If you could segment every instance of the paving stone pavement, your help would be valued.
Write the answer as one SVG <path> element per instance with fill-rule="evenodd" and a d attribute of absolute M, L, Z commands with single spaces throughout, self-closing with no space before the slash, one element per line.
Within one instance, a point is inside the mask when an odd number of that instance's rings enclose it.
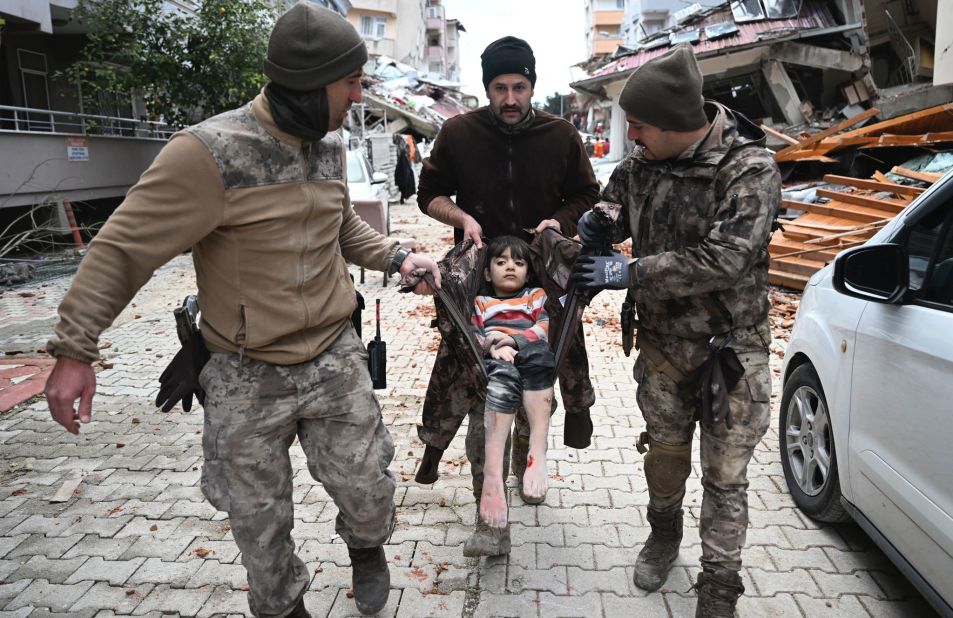
<path fill-rule="evenodd" d="M 193 288 L 187 255 L 158 271 L 154 282 L 138 296 L 120 324 L 105 333 L 93 422 L 73 437 L 51 421 L 43 399 L 25 403 L 0 418 L 0 616 L 247 615 L 245 573 L 225 515 L 206 504 L 199 489 L 202 413 L 159 413 L 153 406 L 158 374 L 177 348 L 170 308 Z M 381 616 L 547 616 L 692 616 L 694 611 L 693 581 L 701 552 L 696 527 L 702 495 L 697 448 L 686 499 L 688 527 L 678 561 L 662 591 L 648 595 L 632 585 L 632 563 L 648 531 L 642 459 L 633 446 L 644 425 L 636 405 L 631 365 L 618 344 L 618 293 L 600 295 L 590 309 L 585 327 L 598 402 L 594 408 L 595 434 L 592 448 L 580 451 L 562 446 L 562 414 L 557 412 L 550 438 L 552 488 L 543 506 L 523 505 L 515 492 L 510 495 L 513 549 L 508 558 L 464 559 L 461 547 L 476 513 L 461 433 L 447 452 L 435 486 L 419 486 L 411 479 L 424 449 L 414 430 L 439 340 L 428 324 L 434 314 L 430 299 L 398 294 L 394 285 L 381 287 L 378 273 L 370 273 L 360 289 L 369 303 L 382 299 L 382 333 L 388 348 L 388 389 L 377 392 L 396 447 L 398 523 L 385 550 L 391 565 L 393 591 Z M 819 526 L 799 513 L 785 490 L 775 422 L 756 451 L 750 470 L 751 526 L 743 558 L 746 593 L 739 606 L 740 616 L 932 616 L 932 610 L 857 526 Z M 309 476 L 300 448 L 293 446 L 297 547 L 313 576 L 305 601 L 313 616 L 352 616 L 357 609 L 346 593 L 350 577 L 346 548 L 333 532 L 336 509 L 321 486 Z M 66 282 L 46 283 L 41 299 L 6 292 L 0 304 L 0 321 L 9 340 L 43 342 L 37 320 L 48 324 Z M 393 235 L 418 238 L 423 251 L 440 256 L 452 243 L 448 229 L 423 217 L 412 203 L 391 206 Z M 67 502 L 49 502 L 62 485 L 79 482 Z M 372 312 L 365 312 L 365 341 L 371 332 Z"/>

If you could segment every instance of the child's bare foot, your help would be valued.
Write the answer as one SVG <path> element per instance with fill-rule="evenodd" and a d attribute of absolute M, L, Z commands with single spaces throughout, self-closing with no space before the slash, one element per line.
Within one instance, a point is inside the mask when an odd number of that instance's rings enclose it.
<path fill-rule="evenodd" d="M 531 452 L 528 457 L 526 469 L 523 478 L 523 494 L 530 498 L 544 498 L 548 489 L 548 478 L 547 461 L 545 453 L 535 453 Z"/>
<path fill-rule="evenodd" d="M 480 504 L 480 515 L 483 520 L 489 527 L 502 528 L 506 527 L 508 518 L 505 489 L 502 478 L 485 478 L 482 490 Z"/>

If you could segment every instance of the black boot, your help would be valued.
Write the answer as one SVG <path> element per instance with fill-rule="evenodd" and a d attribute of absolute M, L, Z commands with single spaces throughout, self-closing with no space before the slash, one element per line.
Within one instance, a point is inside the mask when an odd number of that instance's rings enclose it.
<path fill-rule="evenodd" d="M 494 528 L 487 525 L 480 516 L 478 507 L 474 532 L 465 541 L 463 551 L 464 557 L 498 556 L 507 554 L 511 551 L 510 528 L 508 522 L 505 528 Z"/>
<path fill-rule="evenodd" d="M 697 592 L 696 618 L 734 618 L 737 601 L 745 590 L 739 573 L 726 569 L 719 569 L 715 570 L 705 570 L 698 574 L 697 581 L 693 587 Z"/>
<path fill-rule="evenodd" d="M 643 590 L 652 591 L 658 590 L 664 583 L 672 565 L 677 557 L 682 536 L 683 512 L 681 508 L 662 511 L 648 507 L 648 518 L 652 531 L 638 556 L 634 571 L 634 583 Z"/>
<path fill-rule="evenodd" d="M 363 615 L 373 615 L 379 612 L 385 605 L 389 596 L 390 576 L 385 554 L 382 546 L 373 548 L 359 549 L 348 547 L 348 551 L 352 567 L 352 584 L 354 599 L 358 609 Z"/>
<path fill-rule="evenodd" d="M 438 479 L 438 467 L 444 451 L 430 445 L 427 445 L 423 456 L 416 473 L 414 481 L 421 484 L 432 484 Z"/>
<path fill-rule="evenodd" d="M 298 602 L 290 613 L 284 618 L 311 618 L 310 613 L 306 609 L 304 601 L 302 597 Z"/>

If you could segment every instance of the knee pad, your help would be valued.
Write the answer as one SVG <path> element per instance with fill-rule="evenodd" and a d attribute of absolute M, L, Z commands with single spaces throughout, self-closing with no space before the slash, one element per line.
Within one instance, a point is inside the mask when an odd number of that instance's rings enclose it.
<path fill-rule="evenodd" d="M 648 452 L 644 458 L 644 464 L 646 479 L 650 492 L 662 499 L 675 496 L 684 490 L 685 482 L 691 472 L 691 443 L 674 446 L 661 443 L 650 438 Z"/>

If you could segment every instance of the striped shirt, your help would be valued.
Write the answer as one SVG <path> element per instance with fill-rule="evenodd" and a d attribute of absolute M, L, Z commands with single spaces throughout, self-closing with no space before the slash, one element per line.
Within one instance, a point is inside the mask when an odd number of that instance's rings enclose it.
<path fill-rule="evenodd" d="M 471 320 L 472 328 L 481 346 L 483 345 L 487 334 L 494 331 L 512 336 L 518 349 L 533 341 L 547 340 L 548 336 L 549 318 L 544 306 L 547 298 L 543 288 L 526 288 L 511 297 L 501 298 L 490 296 L 477 296 L 474 305 L 474 312 Z"/>

